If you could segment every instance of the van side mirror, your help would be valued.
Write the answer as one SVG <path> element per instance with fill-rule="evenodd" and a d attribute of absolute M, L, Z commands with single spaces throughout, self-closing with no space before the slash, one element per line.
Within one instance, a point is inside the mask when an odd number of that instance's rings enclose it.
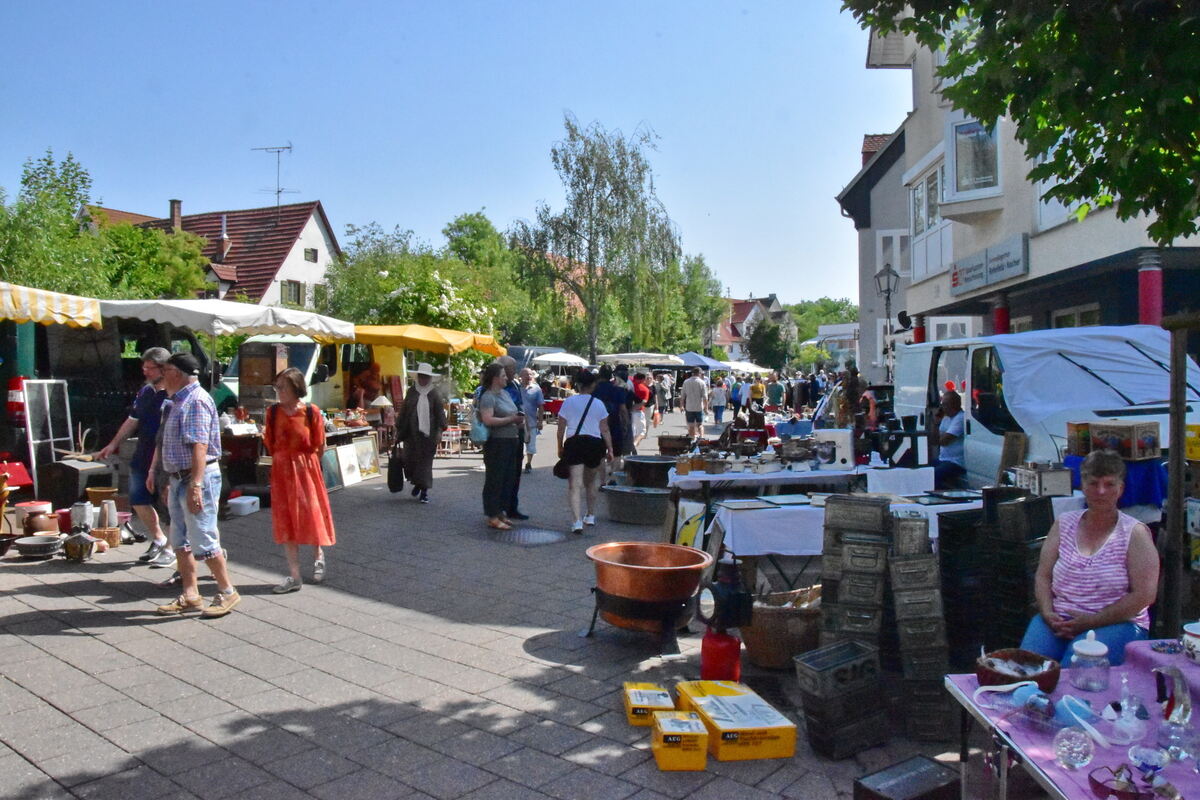
<path fill-rule="evenodd" d="M 329 379 L 329 370 L 328 365 L 322 363 L 316 365 L 309 385 L 313 385 L 325 382 Z"/>

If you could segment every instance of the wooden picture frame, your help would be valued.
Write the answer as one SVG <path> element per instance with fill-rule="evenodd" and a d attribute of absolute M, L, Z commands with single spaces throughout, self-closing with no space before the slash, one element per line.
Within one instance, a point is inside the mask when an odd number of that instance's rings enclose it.
<path fill-rule="evenodd" d="M 335 447 L 342 486 L 349 486 L 359 483 L 362 479 L 359 469 L 358 458 L 356 448 L 352 443 Z"/>
<path fill-rule="evenodd" d="M 1020 464 L 1024 461 L 1027 452 L 1028 440 L 1027 434 L 1019 432 L 1006 432 L 1004 435 L 1001 455 L 996 478 L 996 484 L 999 485 L 1006 471 Z"/>
<path fill-rule="evenodd" d="M 335 448 L 327 448 L 323 451 L 320 459 L 324 484 L 327 492 L 333 492 L 343 487 L 340 469 L 338 463 L 338 455 Z"/>
<path fill-rule="evenodd" d="M 353 444 L 356 454 L 360 477 L 363 480 L 379 477 L 381 474 L 379 454 L 375 436 L 355 438 Z"/>

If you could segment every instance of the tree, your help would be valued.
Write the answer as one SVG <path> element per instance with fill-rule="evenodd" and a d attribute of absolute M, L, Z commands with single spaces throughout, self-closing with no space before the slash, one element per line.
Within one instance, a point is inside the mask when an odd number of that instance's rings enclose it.
<path fill-rule="evenodd" d="M 858 319 L 858 305 L 845 297 L 836 299 L 823 297 L 816 300 L 799 302 L 785 307 L 792 316 L 797 326 L 797 341 L 801 342 L 814 338 L 817 334 L 820 325 L 854 322 Z"/>
<path fill-rule="evenodd" d="M 682 282 L 681 287 L 683 311 L 687 320 L 689 339 L 681 344 L 680 350 L 700 351 L 703 341 L 708 341 L 728 307 L 722 296 L 721 284 L 708 266 L 703 254 L 685 256 L 682 265 Z"/>
<path fill-rule="evenodd" d="M 1200 78 L 1200 16 L 1195 0 L 970 0 L 844 0 L 843 4 L 864 27 L 911 32 L 928 48 L 945 47 L 942 94 L 957 108 L 987 124 L 1005 115 L 1013 121 L 1027 158 L 1036 164 L 1028 179 L 1057 181 L 1046 194 L 1068 205 L 1077 204 L 1081 218 L 1092 209 L 1112 205 L 1122 221 L 1143 214 L 1153 215 L 1147 234 L 1161 246 L 1197 232 L 1200 213 L 1200 129 L 1198 114 Z"/>
<path fill-rule="evenodd" d="M 203 254 L 205 239 L 184 231 L 169 234 L 161 230 L 140 228 L 124 223 L 100 228 L 99 234 L 102 244 L 108 281 L 115 296 L 133 298 L 184 298 L 193 297 L 208 286 L 204 274 L 209 261 Z"/>
<path fill-rule="evenodd" d="M 584 129 L 569 112 L 564 119 L 565 137 L 551 148 L 551 160 L 567 192 L 563 209 L 556 213 L 544 202 L 537 208 L 535 223 L 517 222 L 513 239 L 524 252 L 530 269 L 548 277 L 555 287 L 562 287 L 579 301 L 587 328 L 587 347 L 592 361 L 597 356 L 602 314 L 613 290 L 624 280 L 626 288 L 646 287 L 679 256 L 678 235 L 654 189 L 652 170 L 645 152 L 653 147 L 653 134 L 641 128 L 628 138 L 618 131 L 607 131 L 596 122 Z M 633 338 L 646 342 L 652 303 L 648 309 L 641 297 L 627 298 L 626 314 Z"/>
<path fill-rule="evenodd" d="M 830 353 L 824 349 L 816 345 L 809 344 L 802 346 L 796 359 L 797 366 L 806 371 L 810 371 L 831 361 L 832 357 Z"/>
<path fill-rule="evenodd" d="M 746 344 L 751 358 L 755 363 L 761 366 L 776 369 L 784 368 L 789 359 L 789 342 L 784 339 L 779 325 L 769 320 L 763 320 L 754 327 Z"/>

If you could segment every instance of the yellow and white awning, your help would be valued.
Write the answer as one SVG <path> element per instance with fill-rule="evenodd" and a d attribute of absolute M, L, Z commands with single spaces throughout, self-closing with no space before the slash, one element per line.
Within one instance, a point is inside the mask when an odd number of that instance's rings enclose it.
<path fill-rule="evenodd" d="M 35 322 L 43 324 L 63 324 L 73 327 L 102 327 L 100 306 L 98 300 L 25 287 L 0 281 L 0 320 L 12 320 L 16 322 Z"/>

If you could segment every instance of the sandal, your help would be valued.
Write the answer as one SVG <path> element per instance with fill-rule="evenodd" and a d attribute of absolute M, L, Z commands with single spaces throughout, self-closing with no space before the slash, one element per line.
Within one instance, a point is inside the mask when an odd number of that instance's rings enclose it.
<path fill-rule="evenodd" d="M 486 524 L 490 528 L 500 530 L 511 530 L 513 526 L 499 518 L 488 519 Z"/>

